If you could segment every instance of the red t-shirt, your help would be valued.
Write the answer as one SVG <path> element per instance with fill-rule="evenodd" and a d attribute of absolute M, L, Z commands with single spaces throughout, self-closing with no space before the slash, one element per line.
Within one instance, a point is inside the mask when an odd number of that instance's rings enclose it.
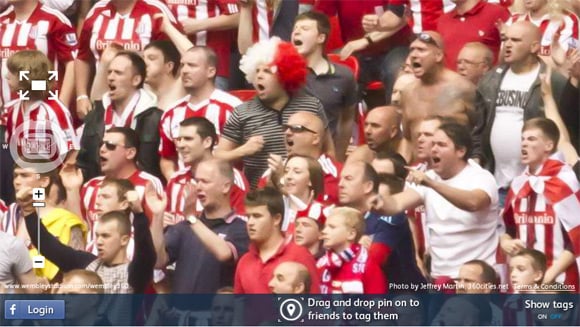
<path fill-rule="evenodd" d="M 251 243 L 248 251 L 239 261 L 236 269 L 234 287 L 234 294 L 269 294 L 272 292 L 267 285 L 272 278 L 274 269 L 282 262 L 293 261 L 303 264 L 308 269 L 311 279 L 311 286 L 309 294 L 320 294 L 320 281 L 314 258 L 307 249 L 294 243 L 291 238 L 287 238 L 275 254 L 265 262 L 262 262 L 255 244 Z"/>
<path fill-rule="evenodd" d="M 441 16 L 438 23 L 437 30 L 442 36 L 445 48 L 445 64 L 448 69 L 456 70 L 456 63 L 457 57 L 460 51 L 465 44 L 471 42 L 481 42 L 491 49 L 496 62 L 501 44 L 501 37 L 496 25 L 497 20 L 506 21 L 510 16 L 509 11 L 503 7 L 498 5 L 490 4 L 485 1 L 480 1 L 470 10 L 462 15 L 458 14 L 456 10 L 454 10 Z"/>
<path fill-rule="evenodd" d="M 366 0 L 362 1 L 340 0 L 325 0 L 323 1 L 317 1 L 315 5 L 315 10 L 322 12 L 331 17 L 337 14 L 344 43 L 364 37 L 366 33 L 363 28 L 361 22 L 364 15 L 381 13 L 387 10 L 389 0 Z M 391 49 L 397 46 L 408 45 L 411 37 L 411 29 L 406 25 L 394 35 L 384 40 L 377 42 L 360 53 L 373 55 L 387 52 Z"/>

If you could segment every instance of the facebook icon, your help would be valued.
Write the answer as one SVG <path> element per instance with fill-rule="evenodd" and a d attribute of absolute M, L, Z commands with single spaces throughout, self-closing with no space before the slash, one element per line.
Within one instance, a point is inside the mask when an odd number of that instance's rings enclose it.
<path fill-rule="evenodd" d="M 11 301 L 6 301 L 5 304 L 5 319 L 11 319 L 15 317 L 16 315 L 17 308 L 17 304 Z"/>
<path fill-rule="evenodd" d="M 5 310 L 4 319 L 10 320 L 14 319 L 33 320 L 58 319 L 64 319 L 65 315 L 65 308 L 64 300 L 5 300 Z"/>

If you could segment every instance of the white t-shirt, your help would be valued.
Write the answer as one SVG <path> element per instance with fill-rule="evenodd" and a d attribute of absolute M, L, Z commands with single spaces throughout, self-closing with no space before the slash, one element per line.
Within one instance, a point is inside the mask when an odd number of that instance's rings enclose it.
<path fill-rule="evenodd" d="M 524 121 L 524 110 L 525 104 L 529 96 L 529 90 L 536 79 L 540 69 L 539 63 L 536 68 L 528 73 L 520 74 L 515 74 L 510 68 L 506 73 L 502 81 L 495 106 L 495 117 L 491 131 L 490 138 L 490 143 L 495 162 L 495 170 L 494 175 L 499 187 L 509 187 L 511 180 L 523 172 L 524 167 L 521 163 L 521 132 Z"/>
<path fill-rule="evenodd" d="M 493 266 L 495 262 L 495 257 L 499 239 L 497 227 L 501 222 L 499 217 L 498 204 L 498 190 L 497 185 L 491 173 L 483 169 L 476 163 L 470 160 L 465 168 L 458 175 L 446 180 L 441 179 L 432 169 L 426 173 L 430 178 L 455 188 L 469 190 L 479 189 L 487 193 L 491 200 L 490 206 L 480 211 L 472 212 L 461 210 L 452 204 L 431 188 L 419 185 L 410 186 L 422 197 L 425 206 L 426 218 L 426 227 L 428 232 L 430 252 L 432 259 L 431 267 L 432 275 L 436 277 L 441 276 L 457 277 L 461 265 L 468 261 L 475 259 L 483 260 Z"/>
<path fill-rule="evenodd" d="M 12 235 L 0 231 L 0 283 L 8 285 L 12 285 L 18 282 L 17 277 L 26 273 L 32 269 L 32 261 L 29 255 L 28 250 L 22 240 Z"/>

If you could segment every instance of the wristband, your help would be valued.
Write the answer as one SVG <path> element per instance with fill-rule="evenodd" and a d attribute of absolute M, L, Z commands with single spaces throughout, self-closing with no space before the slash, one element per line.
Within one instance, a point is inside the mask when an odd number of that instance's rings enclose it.
<path fill-rule="evenodd" d="M 369 44 L 370 45 L 374 44 L 374 43 L 371 37 L 369 36 L 371 35 L 366 35 L 365 38 Z"/>
<path fill-rule="evenodd" d="M 88 95 L 81 95 L 77 97 L 76 100 L 77 101 L 79 101 L 85 99 L 90 99 Z"/>

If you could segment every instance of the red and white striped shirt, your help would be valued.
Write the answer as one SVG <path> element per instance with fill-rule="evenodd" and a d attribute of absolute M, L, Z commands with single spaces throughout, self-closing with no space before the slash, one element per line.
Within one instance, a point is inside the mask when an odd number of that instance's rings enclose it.
<path fill-rule="evenodd" d="M 230 116 L 234 108 L 243 103 L 241 100 L 234 96 L 216 88 L 212 93 L 209 98 L 199 103 L 193 104 L 189 102 L 191 96 L 188 95 L 180 100 L 168 110 L 163 113 L 160 122 L 160 140 L 159 153 L 161 157 L 168 158 L 173 157 L 177 155 L 175 145 L 173 140 L 179 136 L 179 124 L 184 120 L 191 117 L 204 117 L 214 124 L 214 125 L 219 136 L 226 122 Z"/>
<path fill-rule="evenodd" d="M 189 19 L 205 19 L 212 18 L 224 15 L 232 15 L 239 12 L 237 0 L 164 0 L 167 5 L 180 24 Z M 220 76 L 229 76 L 229 65 L 231 46 L 234 39 L 234 34 L 232 30 L 226 31 L 211 31 L 203 30 L 189 36 L 190 40 L 197 46 L 207 46 L 213 49 L 218 56 L 217 74 Z"/>
<path fill-rule="evenodd" d="M 270 39 L 271 29 L 273 22 L 274 12 L 273 1 L 263 0 L 256 0 L 252 10 L 253 41 L 254 43 Z"/>
<path fill-rule="evenodd" d="M 184 213 L 185 203 L 188 199 L 185 198 L 185 188 L 187 184 L 196 184 L 191 168 L 184 168 L 174 174 L 167 184 L 166 193 L 168 200 L 166 212 L 171 216 L 171 219 L 165 221 L 166 225 L 172 225 L 184 220 Z M 246 194 L 249 192 L 250 187 L 248 182 L 243 173 L 234 168 L 234 184 L 231 190 L 230 197 L 230 205 L 237 214 L 245 214 L 245 206 L 244 202 Z M 196 204 L 196 210 L 198 215 L 203 210 L 203 206 L 198 200 Z"/>
<path fill-rule="evenodd" d="M 572 169 L 564 163 L 555 159 L 548 159 L 543 165 L 538 175 L 532 175 L 528 170 L 513 180 L 506 199 L 503 217 L 507 230 L 515 229 L 515 237 L 525 242 L 527 248 L 533 248 L 544 253 L 549 267 L 559 258 L 565 249 L 572 249 L 576 258 L 580 257 L 580 189 L 580 185 Z M 572 264 L 565 273 L 560 275 L 556 280 L 576 287 L 575 291 L 579 293 L 578 268 L 577 264 Z"/>
<path fill-rule="evenodd" d="M 8 209 L 8 208 L 3 200 L 0 199 L 0 221 L 4 216 L 4 215 Z"/>
<path fill-rule="evenodd" d="M 330 157 L 323 153 L 318 159 L 319 164 L 320 164 L 324 174 L 324 194 L 318 195 L 317 201 L 328 204 L 338 204 L 338 185 L 343 164 Z M 257 187 L 262 188 L 267 186 L 271 175 L 271 170 L 267 169 L 259 180 Z"/>
<path fill-rule="evenodd" d="M 6 125 L 6 138 L 7 142 L 11 142 L 13 137 L 17 138 L 19 154 L 25 158 L 32 159 L 36 156 L 49 155 L 51 159 L 56 159 L 57 156 L 66 154 L 70 150 L 76 150 L 80 148 L 78 140 L 72 123 L 72 119 L 69 110 L 65 107 L 63 103 L 57 100 L 34 101 L 29 108 L 24 113 L 23 103 L 19 100 L 14 100 L 7 104 L 5 108 L 5 113 L 2 120 Z"/>
<path fill-rule="evenodd" d="M 89 229 L 89 232 L 87 236 L 87 246 L 86 250 L 89 252 L 96 253 L 96 248 L 95 244 L 96 240 L 96 223 L 98 219 L 96 204 L 98 192 L 105 177 L 106 176 L 100 176 L 92 179 L 85 183 L 81 189 L 80 195 L 81 197 L 81 212 L 86 222 Z M 152 215 L 148 206 L 144 199 L 144 193 L 146 185 L 151 182 L 158 194 L 163 193 L 163 187 L 161 182 L 157 177 L 145 172 L 136 170 L 128 179 L 134 186 L 141 200 L 144 211 L 148 218 L 151 219 Z"/>
<path fill-rule="evenodd" d="M 319 221 L 322 226 L 324 225 L 327 218 L 334 207 L 334 205 L 327 206 L 317 201 L 312 201 L 308 204 L 303 202 L 295 196 L 290 195 L 284 197 L 285 208 L 284 217 L 282 224 L 281 229 L 285 234 L 286 236 L 293 237 L 295 232 L 296 219 L 298 218 L 307 217 Z M 291 203 L 298 209 L 293 211 Z"/>
<path fill-rule="evenodd" d="M 18 97 L 10 89 L 6 78 L 7 68 L 7 59 L 13 54 L 21 50 L 38 50 L 46 55 L 53 65 L 53 69 L 58 71 L 58 79 L 63 81 L 66 64 L 76 58 L 78 45 L 74 28 L 68 18 L 60 12 L 39 3 L 26 21 L 17 21 L 12 5 L 0 15 L 0 57 L 2 61 L 0 74 L 1 74 L 0 85 L 2 100 L 4 104 Z"/>
<path fill-rule="evenodd" d="M 79 43 L 79 59 L 89 62 L 93 60 L 98 61 L 104 49 L 111 43 L 115 42 L 121 44 L 125 50 L 140 52 L 152 41 L 166 38 L 165 34 L 161 32 L 162 19 L 154 19 L 154 15 L 162 13 L 166 15 L 172 23 L 176 24 L 176 21 L 168 8 L 161 2 L 157 0 L 137 0 L 131 12 L 125 15 L 118 13 L 112 1 L 107 0 L 103 0 L 96 3 L 89 12 L 83 25 Z"/>
<path fill-rule="evenodd" d="M 454 9 L 455 5 L 451 0 L 391 0 L 389 5 L 405 5 L 407 10 L 411 13 L 411 18 L 409 24 L 412 28 L 414 33 L 416 34 L 437 29 L 437 21 L 442 14 L 449 12 Z"/>
<path fill-rule="evenodd" d="M 540 55 L 545 56 L 551 56 L 551 47 L 554 34 L 558 32 L 560 35 L 559 42 L 562 49 L 567 50 L 571 47 L 578 48 L 579 42 L 579 29 L 580 21 L 578 16 L 572 12 L 566 10 L 561 21 L 555 20 L 551 20 L 552 17 L 548 14 L 544 15 L 539 20 L 532 19 L 529 13 L 523 14 L 515 14 L 506 22 L 507 26 L 519 21 L 528 21 L 539 27 L 542 34 L 540 45 Z"/>
<path fill-rule="evenodd" d="M 0 231 L 4 232 L 8 234 L 16 236 L 19 226 L 21 222 L 23 223 L 22 219 L 22 215 L 20 207 L 16 203 L 12 203 L 7 207 L 1 222 L 0 225 Z"/>

